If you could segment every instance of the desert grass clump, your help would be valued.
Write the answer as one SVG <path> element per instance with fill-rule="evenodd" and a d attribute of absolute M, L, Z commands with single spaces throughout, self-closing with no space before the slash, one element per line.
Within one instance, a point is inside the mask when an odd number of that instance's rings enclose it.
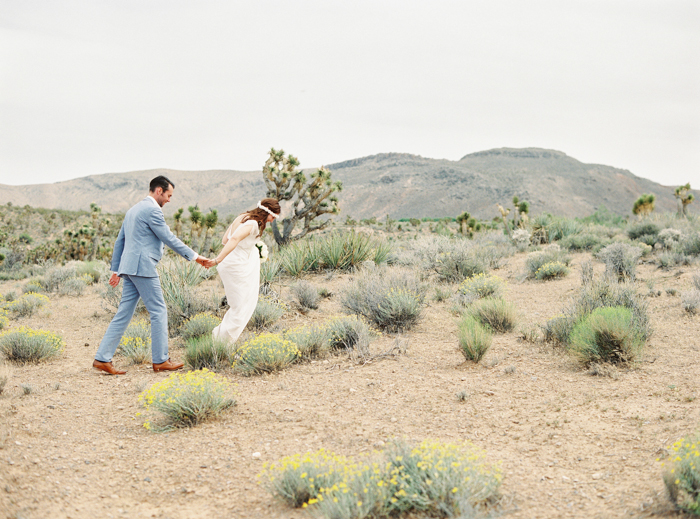
<path fill-rule="evenodd" d="M 700 516 L 700 434 L 686 438 L 682 438 L 668 448 L 670 463 L 663 476 L 663 480 L 668 492 L 670 500 L 678 509 Z"/>
<path fill-rule="evenodd" d="M 682 307 L 688 314 L 693 315 L 697 314 L 700 309 L 700 290 L 693 288 L 692 290 L 686 291 L 681 294 L 681 301 Z"/>
<path fill-rule="evenodd" d="M 300 352 L 300 358 L 305 359 L 320 358 L 326 355 L 330 349 L 330 339 L 328 327 L 323 325 L 301 325 L 284 332 L 284 338 L 289 340 L 296 344 Z"/>
<path fill-rule="evenodd" d="M 566 266 L 568 266 L 572 258 L 561 251 L 558 246 L 552 244 L 551 248 L 542 251 L 538 251 L 528 254 L 526 261 L 526 273 L 528 278 L 532 279 L 536 278 L 538 270 L 548 263 L 560 263 Z"/>
<path fill-rule="evenodd" d="M 191 427 L 216 417 L 235 404 L 231 389 L 231 385 L 225 378 L 205 369 L 182 373 L 173 373 L 163 381 L 154 384 L 139 396 L 139 400 L 147 411 L 156 411 L 165 416 L 164 424 L 155 424 L 149 419 L 144 424 L 145 429 L 161 431 L 179 427 Z"/>
<path fill-rule="evenodd" d="M 499 298 L 488 298 L 477 301 L 467 309 L 466 315 L 471 317 L 483 325 L 498 333 L 505 333 L 513 330 L 517 320 L 517 312 L 515 306 L 511 303 Z"/>
<path fill-rule="evenodd" d="M 569 271 L 568 267 L 563 263 L 559 261 L 554 261 L 543 264 L 534 274 L 535 279 L 544 281 L 549 280 L 562 278 L 568 275 Z"/>
<path fill-rule="evenodd" d="M 228 341 L 214 338 L 210 333 L 205 335 L 195 336 L 188 339 L 186 343 L 183 359 L 185 363 L 189 368 L 194 370 L 206 368 L 211 370 L 218 371 L 222 370 L 230 366 L 233 360 L 233 348 Z"/>
<path fill-rule="evenodd" d="M 19 327 L 0 333 L 0 352 L 4 354 L 5 358 L 11 361 L 19 363 L 37 363 L 51 359 L 61 353 L 65 347 L 65 343 L 62 337 L 56 333 L 44 330 L 38 330 L 25 327 Z"/>
<path fill-rule="evenodd" d="M 234 370 L 244 375 L 252 375 L 280 371 L 296 361 L 301 354 L 296 344 L 286 339 L 281 334 L 263 333 L 245 342 L 235 353 L 233 365 Z"/>
<path fill-rule="evenodd" d="M 301 280 L 291 286 L 291 292 L 300 308 L 304 310 L 318 310 L 320 297 L 318 291 L 314 285 L 307 281 Z"/>
<path fill-rule="evenodd" d="M 9 318 L 7 312 L 4 308 L 0 307 L 0 330 L 2 330 L 8 327 L 9 323 Z"/>
<path fill-rule="evenodd" d="M 34 314 L 36 310 L 48 304 L 49 299 L 46 295 L 30 292 L 22 295 L 13 301 L 5 304 L 4 306 L 8 311 L 13 313 L 15 316 L 24 317 L 28 317 Z"/>
<path fill-rule="evenodd" d="M 459 347 L 466 360 L 478 363 L 483 357 L 491 346 L 493 336 L 491 332 L 472 316 L 468 315 L 464 315 L 458 322 L 458 333 Z"/>
<path fill-rule="evenodd" d="M 396 270 L 384 268 L 361 271 L 356 277 L 341 293 L 341 304 L 348 313 L 359 315 L 378 328 L 388 332 L 398 332 L 408 330 L 414 326 L 421 318 L 427 288 L 416 276 L 412 271 Z"/>
<path fill-rule="evenodd" d="M 123 335 L 117 348 L 117 353 L 127 358 L 133 364 L 140 364 L 147 363 L 151 358 L 151 329 L 150 322 L 145 319 L 136 319 L 131 322 Z"/>
<path fill-rule="evenodd" d="M 211 335 L 213 329 L 221 323 L 221 319 L 210 313 L 200 313 L 191 317 L 182 324 L 180 328 L 180 335 L 185 341 L 192 339 L 199 338 L 204 336 Z"/>
<path fill-rule="evenodd" d="M 368 351 L 369 345 L 371 341 L 376 335 L 376 331 L 372 329 L 366 321 L 358 316 L 353 315 L 351 316 L 339 316 L 333 317 L 324 323 L 324 327 L 328 335 L 329 343 L 331 350 L 356 350 Z"/>
<path fill-rule="evenodd" d="M 76 297 L 82 295 L 86 287 L 94 283 L 94 278 L 90 275 L 86 273 L 78 276 L 67 279 L 63 282 L 61 284 L 58 290 L 59 295 L 75 296 Z"/>
<path fill-rule="evenodd" d="M 569 352 L 576 356 L 583 365 L 588 366 L 595 363 L 625 364 L 636 360 L 641 352 L 644 342 L 634 325 L 633 314 L 627 307 L 603 307 L 595 310 L 575 326 L 571 334 Z"/>
<path fill-rule="evenodd" d="M 268 296 L 260 296 L 252 316 L 248 324 L 248 327 L 255 330 L 261 330 L 270 326 L 283 316 L 287 309 L 286 305 L 282 302 Z"/>
<path fill-rule="evenodd" d="M 2 394 L 7 384 L 11 377 L 11 371 L 9 367 L 4 364 L 0 364 L 0 395 Z"/>
<path fill-rule="evenodd" d="M 491 274 L 487 274 L 481 273 L 466 279 L 461 283 L 458 289 L 458 293 L 468 297 L 473 300 L 490 297 L 502 297 L 505 285 L 505 281 L 499 277 Z"/>
<path fill-rule="evenodd" d="M 63 266 L 55 266 L 48 269 L 47 270 L 44 275 L 44 283 L 46 292 L 59 292 L 62 286 L 69 280 L 75 278 L 78 274 L 75 262 L 72 262 Z"/>
<path fill-rule="evenodd" d="M 620 281 L 635 279 L 636 267 L 638 260 L 642 255 L 642 251 L 637 247 L 624 243 L 616 242 L 602 249 L 598 252 L 597 256 L 605 265 L 607 274 L 616 278 Z"/>

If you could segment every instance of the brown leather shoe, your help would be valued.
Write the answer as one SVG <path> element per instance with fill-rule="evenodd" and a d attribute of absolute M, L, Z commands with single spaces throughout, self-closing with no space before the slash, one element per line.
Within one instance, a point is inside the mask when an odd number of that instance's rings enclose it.
<path fill-rule="evenodd" d="M 109 362 L 102 362 L 94 359 L 93 364 L 93 368 L 103 371 L 111 375 L 123 375 L 127 372 L 122 370 L 117 370 L 113 365 L 111 361 Z"/>
<path fill-rule="evenodd" d="M 172 362 L 169 358 L 168 360 L 162 363 L 158 364 L 153 364 L 153 368 L 154 372 L 167 371 L 172 371 L 177 370 L 183 367 L 184 363 L 179 362 L 179 363 Z"/>

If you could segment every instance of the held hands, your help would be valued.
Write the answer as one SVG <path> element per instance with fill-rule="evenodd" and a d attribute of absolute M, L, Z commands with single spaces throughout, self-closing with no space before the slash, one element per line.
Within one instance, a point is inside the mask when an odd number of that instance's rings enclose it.
<path fill-rule="evenodd" d="M 197 264 L 198 263 L 207 269 L 209 268 L 215 265 L 216 265 L 216 261 L 211 259 L 205 258 L 201 256 L 196 259 Z"/>
<path fill-rule="evenodd" d="M 115 287 L 119 284 L 120 280 L 120 277 L 116 274 L 118 273 L 112 273 L 112 274 L 109 280 L 109 285 L 113 287 Z"/>

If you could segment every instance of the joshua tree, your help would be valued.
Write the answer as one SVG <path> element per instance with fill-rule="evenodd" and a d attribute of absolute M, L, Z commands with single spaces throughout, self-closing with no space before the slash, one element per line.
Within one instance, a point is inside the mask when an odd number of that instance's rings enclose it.
<path fill-rule="evenodd" d="M 499 204 L 497 204 L 505 229 L 509 237 L 512 239 L 512 231 L 508 222 L 507 217 L 510 212 L 510 210 L 509 209 L 505 209 Z"/>
<path fill-rule="evenodd" d="M 456 218 L 456 220 L 460 225 L 460 233 L 464 235 L 468 235 L 469 237 L 473 237 L 473 233 L 480 230 L 481 225 L 475 218 L 471 217 L 470 213 L 465 211 Z"/>
<path fill-rule="evenodd" d="M 197 250 L 196 247 L 196 240 L 197 232 L 200 227 L 202 219 L 202 215 L 197 205 L 188 207 L 189 217 L 191 223 L 190 232 L 190 246 L 193 250 Z"/>
<path fill-rule="evenodd" d="M 678 207 L 678 218 L 683 217 L 687 218 L 688 215 L 687 210 L 687 206 L 694 201 L 694 195 L 690 191 L 690 183 L 685 184 L 687 185 L 680 186 L 675 189 L 674 195 L 677 199 Z"/>
<path fill-rule="evenodd" d="M 637 215 L 642 218 L 648 215 L 654 211 L 655 205 L 655 194 L 642 194 L 634 203 L 632 210 L 633 214 Z"/>
<path fill-rule="evenodd" d="M 182 217 L 184 210 L 183 208 L 179 208 L 175 213 L 173 216 L 174 216 L 175 224 L 175 233 L 177 237 L 181 239 L 182 237 Z"/>
<path fill-rule="evenodd" d="M 284 245 L 293 240 L 300 239 L 309 233 L 326 227 L 330 223 L 328 219 L 319 223 L 313 223 L 317 218 L 325 214 L 339 214 L 338 199 L 332 193 L 342 190 L 342 182 L 332 182 L 330 171 L 324 167 L 319 168 L 307 178 L 302 171 L 297 171 L 296 167 L 300 164 L 297 158 L 291 155 L 285 156 L 284 150 L 276 150 L 272 148 L 263 168 L 263 176 L 267 189 L 267 197 L 274 198 L 280 201 L 291 201 L 291 214 L 280 221 L 274 220 L 271 225 L 275 241 L 280 245 Z M 291 236 L 298 222 L 303 222 L 303 227 L 300 232 Z"/>
<path fill-rule="evenodd" d="M 202 250 L 204 254 L 208 254 L 210 250 L 211 246 L 213 233 L 216 226 L 218 222 L 218 213 L 216 209 L 211 209 L 209 213 L 205 216 L 203 220 L 203 224 L 206 229 L 205 241 Z"/>
<path fill-rule="evenodd" d="M 526 216 L 529 212 L 529 202 L 524 201 L 520 201 L 518 197 L 514 195 L 513 200 L 514 210 L 513 223 L 513 227 L 516 228 L 520 225 L 521 221 L 527 222 L 527 216 Z"/>

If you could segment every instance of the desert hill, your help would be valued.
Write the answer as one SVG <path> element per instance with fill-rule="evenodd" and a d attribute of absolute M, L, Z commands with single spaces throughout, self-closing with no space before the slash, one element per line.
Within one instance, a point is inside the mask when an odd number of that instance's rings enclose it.
<path fill-rule="evenodd" d="M 655 193 L 657 210 L 674 211 L 676 206 L 672 188 L 636 176 L 629 171 L 598 164 L 585 164 L 559 151 L 534 148 L 500 148 L 465 155 L 458 161 L 434 159 L 404 153 L 385 153 L 327 165 L 344 186 L 340 196 L 342 214 L 356 218 L 383 217 L 388 214 L 393 218 L 454 216 L 466 210 L 481 218 L 497 216 L 497 202 L 508 207 L 514 195 L 531 202 L 531 213 L 549 212 L 569 216 L 585 216 L 602 205 L 619 214 L 629 214 L 635 199 L 643 193 Z M 135 172 L 100 174 L 52 184 L 13 186 L 0 184 L 0 204 L 8 203 L 58 209 L 88 209 L 91 202 L 95 202 L 107 212 L 123 212 L 146 194 L 149 179 L 163 173 L 177 185 L 173 202 L 164 208 L 169 216 L 178 208 L 198 204 L 204 210 L 215 208 L 222 214 L 244 211 L 266 194 L 260 171 L 211 170 L 207 171 L 179 171 L 168 168 Z"/>

